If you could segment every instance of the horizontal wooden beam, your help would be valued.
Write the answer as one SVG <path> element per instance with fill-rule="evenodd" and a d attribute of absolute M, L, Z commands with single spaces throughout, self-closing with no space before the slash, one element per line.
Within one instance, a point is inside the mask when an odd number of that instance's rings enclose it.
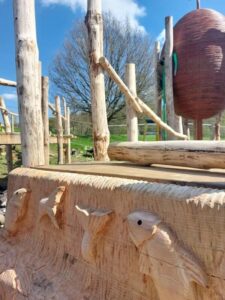
<path fill-rule="evenodd" d="M 218 168 L 225 169 L 225 142 L 205 141 L 188 141 L 184 142 L 178 141 L 171 141 L 163 142 L 123 142 L 110 144 L 108 150 L 108 154 L 111 160 L 130 161 L 141 165 L 162 164 L 164 165 L 181 166 L 193 168 L 205 169 Z"/>
<path fill-rule="evenodd" d="M 7 134 L 3 133 L 5 134 L 0 134 L 0 145 L 20 145 L 21 143 L 21 141 L 20 134 L 16 133 L 12 134 Z M 57 137 L 55 136 L 51 136 L 50 139 L 50 143 L 53 144 L 57 144 Z M 68 135 L 70 136 L 64 136 L 63 139 L 64 139 L 63 142 L 65 144 L 67 144 L 68 139 L 71 139 L 72 135 Z"/>
<path fill-rule="evenodd" d="M 14 81 L 7 80 L 2 78 L 0 78 L 0 85 L 4 86 L 15 87 L 17 86 L 17 83 Z"/>

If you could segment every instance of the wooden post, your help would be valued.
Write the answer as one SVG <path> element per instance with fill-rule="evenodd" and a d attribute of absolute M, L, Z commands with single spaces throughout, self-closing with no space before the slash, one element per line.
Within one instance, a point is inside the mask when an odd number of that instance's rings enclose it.
<path fill-rule="evenodd" d="M 56 115 L 57 129 L 57 133 L 58 151 L 58 162 L 59 164 L 63 164 L 63 129 L 62 120 L 61 111 L 60 98 L 61 97 L 57 96 L 55 98 L 55 105 Z"/>
<path fill-rule="evenodd" d="M 156 105 L 157 114 L 161 119 L 162 114 L 161 109 L 162 103 L 161 103 L 162 101 L 159 84 L 159 75 L 158 73 L 159 69 L 158 70 L 159 65 L 160 47 L 160 42 L 156 40 L 155 44 L 153 62 L 153 67 L 154 71 L 153 76 L 154 96 L 155 101 Z M 161 140 L 162 138 L 161 128 L 156 124 L 156 140 Z"/>
<path fill-rule="evenodd" d="M 14 133 L 15 131 L 15 116 L 13 115 L 11 115 L 11 132 Z"/>
<path fill-rule="evenodd" d="M 67 107 L 66 116 L 65 130 L 65 134 L 68 136 L 70 136 L 71 133 L 70 128 L 70 109 L 71 108 Z M 67 146 L 66 157 L 66 161 L 69 165 L 71 162 L 71 140 L 69 137 L 67 140 Z"/>
<path fill-rule="evenodd" d="M 187 139 L 187 136 L 177 132 L 167 124 L 160 119 L 160 117 L 138 97 L 134 97 L 130 91 L 122 80 L 105 57 L 101 57 L 99 61 L 100 63 L 109 75 L 117 84 L 122 93 L 124 93 L 126 97 L 128 97 L 133 108 L 137 113 L 142 112 L 140 113 L 144 114 L 150 118 L 157 124 L 162 128 L 165 129 L 165 130 L 178 138 L 185 139 Z"/>
<path fill-rule="evenodd" d="M 22 164 L 27 167 L 44 164 L 44 154 L 43 129 L 41 107 L 41 97 L 39 69 L 39 56 L 36 37 L 35 8 L 35 0 L 13 0 L 15 36 L 16 55 L 17 87 L 21 133 L 22 157 Z"/>
<path fill-rule="evenodd" d="M 129 103 L 129 100 L 126 100 L 126 104 L 127 122 L 127 131 L 128 141 L 137 142 L 138 140 L 138 119 L 136 111 L 135 111 Z M 137 96 L 136 85 L 136 77 L 135 64 L 130 63 L 126 65 L 126 73 L 125 71 L 126 84 L 130 91 L 135 97 Z"/>
<path fill-rule="evenodd" d="M 172 127 L 174 130 L 181 133 L 180 123 L 180 117 L 175 114 L 174 107 L 173 83 L 173 29 L 173 17 L 166 17 L 165 22 L 166 32 L 165 53 L 165 83 L 166 101 L 167 117 L 168 125 Z M 169 139 L 174 139 L 173 135 L 169 134 Z"/>
<path fill-rule="evenodd" d="M 200 9 L 200 0 L 196 0 L 197 2 L 197 9 Z"/>
<path fill-rule="evenodd" d="M 220 133 L 221 126 L 220 126 L 222 115 L 220 112 L 216 117 L 216 120 L 214 128 L 214 140 L 221 140 L 221 131 Z"/>
<path fill-rule="evenodd" d="M 194 125 L 195 131 L 195 140 L 202 140 L 203 138 L 203 133 L 202 120 L 195 120 L 194 124 L 195 126 Z"/>
<path fill-rule="evenodd" d="M 88 0 L 88 9 L 86 17 L 86 25 L 88 30 L 89 44 L 90 68 L 91 87 L 92 109 L 92 122 L 93 132 L 94 152 L 94 156 L 95 160 L 105 161 L 109 160 L 107 150 L 109 143 L 110 136 L 108 127 L 106 107 L 105 94 L 104 73 L 102 68 L 100 64 L 98 64 L 100 56 L 103 56 L 103 22 L 102 15 L 101 0 Z"/>
<path fill-rule="evenodd" d="M 13 168 L 13 160 L 12 149 L 12 145 L 6 145 L 6 153 L 7 167 L 9 173 Z M 11 133 L 11 126 L 8 113 L 5 111 L 1 110 L 2 114 L 2 117 L 5 128 L 5 132 L 7 133 Z M 0 99 L 0 105 L 1 107 L 6 109 L 6 106 L 3 98 L 1 96 Z"/>
<path fill-rule="evenodd" d="M 48 77 L 42 77 L 42 118 L 43 122 L 44 138 L 44 149 L 45 165 L 49 165 L 49 125 L 48 108 L 48 104 L 49 98 L 48 100 L 49 86 L 49 81 Z"/>

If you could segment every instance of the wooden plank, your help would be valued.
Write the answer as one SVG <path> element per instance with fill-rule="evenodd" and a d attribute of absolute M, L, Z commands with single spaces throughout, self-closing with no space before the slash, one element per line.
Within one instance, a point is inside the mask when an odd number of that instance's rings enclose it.
<path fill-rule="evenodd" d="M 14 133 L 10 134 L 0 134 L 0 145 L 21 145 L 21 141 L 20 134 Z M 53 144 L 57 144 L 57 137 L 55 136 L 51 136 L 50 139 L 50 143 Z M 69 137 L 64 136 L 63 139 L 63 143 L 65 143 L 66 144 L 68 140 L 69 138 L 70 140 L 71 136 L 67 136 Z"/>
<path fill-rule="evenodd" d="M 150 182 L 170 183 L 182 185 L 196 186 L 200 186 L 223 189 L 225 188 L 225 170 L 203 170 L 180 167 L 176 167 L 157 165 L 149 166 L 151 167 L 139 166 L 131 163 L 117 162 L 110 162 L 106 163 L 100 162 L 88 162 L 86 163 L 75 163 L 71 165 L 47 166 L 36 167 L 34 168 L 39 169 L 56 172 L 61 172 L 83 174 L 87 175 L 104 176 L 123 178 L 138 180 L 142 180 Z"/>
<path fill-rule="evenodd" d="M 184 142 L 176 141 L 171 141 L 165 142 L 159 141 L 161 142 L 141 142 L 135 143 L 129 142 L 125 142 L 110 144 L 108 151 L 111 160 L 129 161 L 144 165 L 155 164 L 159 164 L 179 166 L 208 169 L 213 168 L 221 168 L 225 169 L 225 142 L 205 141 L 188 141 Z"/>

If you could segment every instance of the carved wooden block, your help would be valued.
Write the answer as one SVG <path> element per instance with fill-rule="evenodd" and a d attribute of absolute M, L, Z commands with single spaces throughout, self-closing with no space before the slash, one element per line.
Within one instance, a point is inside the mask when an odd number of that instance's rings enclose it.
<path fill-rule="evenodd" d="M 225 233 L 225 190 L 149 182 L 126 179 L 33 169 L 19 168 L 9 174 L 8 194 L 10 203 L 14 197 L 13 193 L 22 187 L 33 192 L 27 194 L 25 202 L 28 208 L 22 215 L 22 220 L 16 223 L 20 233 L 5 235 L 6 229 L 0 230 L 0 299 L 9 300 L 15 299 L 50 300 L 153 300 L 225 300 Z M 139 211 L 140 215 L 134 215 L 133 227 L 128 225 L 132 214 Z M 137 224 L 141 219 L 142 225 Z M 66 190 L 63 194 L 64 186 Z"/>
<path fill-rule="evenodd" d="M 96 209 L 89 208 L 85 209 L 80 207 L 76 204 L 76 208 L 79 222 L 84 230 L 84 234 L 82 242 L 81 249 L 82 255 L 85 260 L 91 263 L 95 262 L 96 254 L 96 245 L 99 239 L 105 232 L 107 226 L 110 221 L 111 221 L 112 217 L 112 211 L 110 210 Z"/>
<path fill-rule="evenodd" d="M 151 276 L 156 287 L 160 300 L 166 300 L 170 299 L 177 300 L 184 300 L 194 299 L 194 294 L 193 283 L 195 283 L 206 288 L 207 284 L 207 276 L 198 261 L 179 241 L 176 236 L 167 225 L 163 223 L 157 215 L 142 211 L 138 211 L 128 215 L 128 225 L 130 237 L 138 249 L 139 251 L 139 264 L 141 273 Z"/>

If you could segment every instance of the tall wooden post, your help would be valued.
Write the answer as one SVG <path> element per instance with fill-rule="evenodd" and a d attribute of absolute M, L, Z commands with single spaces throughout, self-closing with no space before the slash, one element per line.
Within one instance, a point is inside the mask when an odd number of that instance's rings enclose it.
<path fill-rule="evenodd" d="M 196 0 L 197 2 L 197 9 L 200 9 L 200 0 Z"/>
<path fill-rule="evenodd" d="M 63 131 L 62 118 L 61 111 L 60 98 L 61 97 L 57 96 L 55 98 L 55 105 L 56 115 L 57 129 L 57 133 L 58 151 L 58 162 L 59 164 L 63 164 Z"/>
<path fill-rule="evenodd" d="M 27 167 L 44 164 L 44 154 L 43 129 L 41 107 L 41 94 L 40 85 L 39 62 L 39 56 L 36 37 L 35 6 L 35 0 L 13 0 L 15 36 L 16 54 L 17 88 L 19 107 L 19 114 L 21 131 L 22 161 L 23 165 Z"/>
<path fill-rule="evenodd" d="M 14 115 L 11 115 L 11 132 L 14 133 L 15 131 L 15 119 Z"/>
<path fill-rule="evenodd" d="M 160 92 L 159 81 L 159 73 L 158 75 L 159 67 L 160 46 L 160 42 L 158 41 L 155 42 L 154 52 L 154 56 L 153 61 L 154 65 L 153 66 L 154 72 L 153 76 L 154 94 L 155 103 L 156 105 L 157 114 L 161 119 L 162 113 L 162 107 L 161 109 L 162 103 L 162 96 Z M 162 138 L 162 134 L 161 129 L 157 124 L 156 126 L 156 138 L 157 140 L 161 140 Z"/>
<path fill-rule="evenodd" d="M 65 129 L 65 133 L 68 137 L 71 133 L 70 128 L 70 109 L 68 106 L 66 112 Z M 67 140 L 67 146 L 66 157 L 66 161 L 69 165 L 71 162 L 71 140 L 69 137 Z"/>
<path fill-rule="evenodd" d="M 128 141 L 135 142 L 139 141 L 138 140 L 138 119 L 137 114 L 134 110 L 129 103 L 129 100 L 127 100 L 126 103 L 127 123 L 127 131 Z M 137 96 L 136 85 L 136 77 L 135 64 L 130 63 L 126 65 L 125 78 L 126 84 L 129 89 L 134 96 Z"/>
<path fill-rule="evenodd" d="M 6 153 L 7 167 L 9 173 L 13 168 L 13 160 L 12 149 L 12 145 L 6 145 Z M 8 113 L 6 112 L 8 111 L 1 110 L 2 114 L 2 117 L 5 128 L 5 132 L 7 133 L 11 133 L 11 126 Z M 1 96 L 0 98 L 0 105 L 3 109 L 5 108 L 6 110 L 6 106 L 3 98 Z"/>
<path fill-rule="evenodd" d="M 195 135 L 195 139 L 198 140 L 202 140 L 203 138 L 203 131 L 202 120 L 196 120 L 194 121 Z"/>
<path fill-rule="evenodd" d="M 181 133 L 182 131 L 180 127 L 182 122 L 180 122 L 180 117 L 175 114 L 174 107 L 173 81 L 173 17 L 166 17 L 165 22 L 166 32 L 165 53 L 165 83 L 166 101 L 167 117 L 168 125 L 172 127 L 177 132 Z M 169 139 L 174 139 L 174 136 L 173 136 L 169 134 Z"/>
<path fill-rule="evenodd" d="M 49 98 L 48 100 L 49 86 L 49 81 L 48 77 L 42 77 L 42 118 L 43 122 L 44 138 L 44 151 L 45 165 L 49 165 L 49 123 L 48 110 L 48 106 Z"/>
<path fill-rule="evenodd" d="M 101 0 L 88 0 L 88 9 L 85 21 L 88 30 L 89 44 L 90 70 L 91 85 L 92 115 L 93 136 L 94 146 L 94 156 L 95 160 L 100 160 L 104 161 L 108 160 L 107 148 L 108 148 L 110 136 L 108 127 L 106 107 L 105 94 L 104 74 L 101 66 L 99 63 L 99 59 L 103 54 L 103 22 L 102 15 Z"/>
<path fill-rule="evenodd" d="M 220 112 L 216 117 L 216 121 L 214 127 L 214 140 L 221 140 L 221 131 L 220 133 L 221 129 L 221 123 L 220 125 L 221 121 L 222 115 Z"/>

